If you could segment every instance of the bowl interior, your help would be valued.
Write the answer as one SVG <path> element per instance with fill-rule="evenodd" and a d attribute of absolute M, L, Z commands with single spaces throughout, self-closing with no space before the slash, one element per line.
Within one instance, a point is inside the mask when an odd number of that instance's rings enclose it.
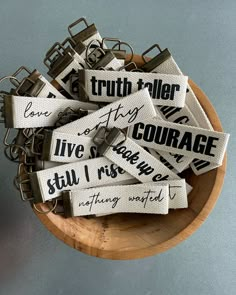
<path fill-rule="evenodd" d="M 88 254 L 100 257 L 114 259 L 129 259 L 140 258 L 156 254 L 165 251 L 179 243 L 193 233 L 202 223 L 207 217 L 214 205 L 220 193 L 224 177 L 226 165 L 226 157 L 222 166 L 209 172 L 199 176 L 194 175 L 190 169 L 185 171 L 184 176 L 189 184 L 193 186 L 193 190 L 188 197 L 189 207 L 186 209 L 170 210 L 169 215 L 129 214 L 116 214 L 107 216 L 90 218 L 78 217 L 65 219 L 64 217 L 50 213 L 46 215 L 39 214 L 35 211 L 37 216 L 54 235 L 72 247 Z M 206 96 L 197 85 L 190 81 L 189 82 L 192 88 L 209 118 L 215 130 L 222 131 L 221 123 L 214 109 Z M 139 66 L 142 62 L 141 56 L 135 56 L 134 60 Z M 45 210 L 46 204 L 40 204 L 41 209 Z"/>

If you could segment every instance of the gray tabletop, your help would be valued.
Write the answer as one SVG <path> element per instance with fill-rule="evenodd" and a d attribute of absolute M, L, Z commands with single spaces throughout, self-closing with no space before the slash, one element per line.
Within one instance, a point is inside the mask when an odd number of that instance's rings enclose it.
<path fill-rule="evenodd" d="M 235 36 L 236 22 L 236 2 L 232 0 L 201 0 L 159 1 L 149 0 L 143 1 L 85 0 L 36 0 L 0 0 L 0 77 L 12 73 L 21 65 L 26 65 L 32 69 L 36 68 L 46 75 L 46 69 L 42 61 L 46 51 L 55 41 L 62 40 L 67 35 L 66 26 L 81 16 L 86 16 L 90 23 L 95 22 L 102 36 L 113 36 L 130 42 L 136 53 L 142 53 L 148 46 L 158 42 L 163 48 L 168 47 L 182 70 L 192 78 L 207 94 L 219 115 L 225 131 L 231 133 L 228 149 L 228 167 L 223 190 L 214 210 L 201 228 L 183 243 L 163 254 L 139 260 L 129 261 L 113 261 L 100 259 L 88 256 L 73 249 L 64 244 L 49 233 L 36 217 L 28 204 L 21 202 L 18 192 L 13 188 L 12 181 L 16 173 L 16 165 L 8 161 L 4 158 L 2 145 L 0 156 L 0 188 L 1 202 L 0 225 L 0 295 L 77 294 L 123 294 L 148 295 L 155 294 L 176 295 L 180 294 L 193 295 L 205 294 L 212 295 L 235 294 L 236 282 L 236 206 L 234 189 L 236 160 L 235 154 L 236 144 L 235 124 L 236 108 L 235 96 L 236 90 L 235 76 L 236 72 L 236 40 Z M 1 138 L 5 129 L 1 126 Z"/>

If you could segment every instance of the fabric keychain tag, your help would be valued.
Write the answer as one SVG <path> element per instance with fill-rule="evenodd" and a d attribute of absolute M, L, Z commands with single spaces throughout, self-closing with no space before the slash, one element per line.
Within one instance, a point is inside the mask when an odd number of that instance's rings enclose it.
<path fill-rule="evenodd" d="M 180 179 L 180 177 L 173 172 L 164 165 L 132 140 L 130 138 L 126 138 L 123 132 L 116 128 L 112 128 L 111 130 L 102 143 L 98 144 L 98 152 L 116 164 L 118 164 L 122 168 L 141 182 L 143 183 L 150 182 L 154 182 L 172 179 Z M 97 140 L 95 135 L 94 140 L 95 144 Z"/>
<path fill-rule="evenodd" d="M 43 160 L 67 163 L 72 162 L 79 161 L 91 158 L 94 158 L 98 156 L 97 147 L 93 142 L 91 137 L 83 136 L 78 137 L 78 135 L 71 134 L 48 130 L 44 131 L 44 138 L 42 152 L 42 158 Z"/>
<path fill-rule="evenodd" d="M 151 73 L 116 71 L 99 71 L 86 69 L 79 71 L 79 83 L 83 86 L 79 88 L 79 95 L 80 99 L 89 97 L 89 101 L 100 102 L 113 102 L 120 98 L 128 95 L 146 87 L 149 91 L 155 105 L 163 105 L 179 107 L 184 107 L 187 85 L 188 76 L 170 75 Z"/>
<path fill-rule="evenodd" d="M 101 186 L 108 184 L 114 184 L 123 181 L 133 179 L 133 177 L 115 164 L 109 160 L 103 157 L 92 159 L 82 161 L 65 164 L 52 168 L 36 172 L 34 172 L 29 174 L 30 181 L 35 203 L 44 202 L 55 198 L 60 196 L 61 192 L 65 190 L 72 190 L 92 187 Z"/>
<path fill-rule="evenodd" d="M 140 213 L 163 214 L 168 214 L 168 185 L 141 184 L 143 185 L 114 186 L 102 187 L 63 192 L 63 198 L 64 208 L 66 217 L 91 215 L 110 213 Z"/>
<path fill-rule="evenodd" d="M 193 158 L 196 157 L 196 158 L 212 162 L 218 164 L 222 163 L 229 137 L 230 135 L 222 132 L 212 131 L 201 128 L 173 123 L 153 118 L 147 121 L 138 123 L 130 127 L 129 132 L 129 137 L 142 146 L 149 147 L 158 150 L 162 150 L 174 153 L 182 154 Z"/>
<path fill-rule="evenodd" d="M 153 72 L 178 75 L 183 75 L 182 71 L 181 71 L 168 49 L 161 50 L 158 44 L 154 44 L 142 54 L 143 58 L 146 62 L 142 69 L 146 72 Z M 186 95 L 186 104 L 182 111 L 187 107 L 188 107 L 191 112 L 196 120 L 198 122 L 190 125 L 194 126 L 199 127 L 211 130 L 214 130 L 209 120 L 189 84 L 188 89 Z M 193 171 L 197 175 L 199 175 L 209 171 L 219 166 L 215 164 L 208 161 L 198 160 L 200 159 L 195 159 L 190 165 Z M 160 52 L 160 53 L 152 59 L 150 61 L 146 61 L 145 56 L 150 51 L 156 47 Z M 179 115 L 181 112 L 179 110 Z"/>
<path fill-rule="evenodd" d="M 12 96 L 10 95 L 5 97 L 4 102 L 4 108 L 5 126 L 8 128 L 29 128 L 44 127 L 53 126 L 58 118 L 61 112 L 65 110 L 68 107 L 79 109 L 80 107 L 80 102 L 72 100 L 55 98 L 54 99 L 46 98 L 30 97 Z"/>
<path fill-rule="evenodd" d="M 60 166 L 66 163 L 63 163 L 59 162 L 47 161 L 37 159 L 35 163 L 35 167 L 36 171 L 38 171 L 48 169 L 59 166 Z M 126 185 L 133 184 L 137 183 L 137 180 L 134 178 L 130 178 L 132 177 L 118 181 L 115 182 L 116 185 Z M 111 184 L 109 183 L 105 184 L 102 186 L 107 186 Z M 107 167 L 106 168 L 107 170 Z"/>
<path fill-rule="evenodd" d="M 70 123 L 56 129 L 56 131 L 61 132 L 73 134 L 89 136 L 93 136 L 99 128 L 103 126 L 108 128 L 115 127 L 123 129 L 131 125 L 144 120 L 155 116 L 156 112 L 152 102 L 152 100 L 147 89 L 145 88 L 124 98 L 123 98 L 104 107 L 82 118 Z"/>

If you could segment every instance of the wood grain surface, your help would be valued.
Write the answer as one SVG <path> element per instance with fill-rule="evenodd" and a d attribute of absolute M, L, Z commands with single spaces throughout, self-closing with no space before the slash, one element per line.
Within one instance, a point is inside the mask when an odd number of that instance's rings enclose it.
<path fill-rule="evenodd" d="M 188 197 L 189 205 L 187 209 L 170 210 L 169 215 L 127 214 L 116 214 L 108 216 L 92 218 L 76 217 L 66 219 L 62 216 L 51 213 L 46 215 L 40 214 L 34 210 L 36 215 L 51 233 L 70 246 L 87 254 L 103 258 L 112 259 L 132 259 L 141 258 L 157 254 L 168 250 L 181 242 L 195 232 L 207 217 L 213 208 L 220 194 L 222 188 L 226 167 L 226 154 L 222 166 L 209 172 L 199 176 L 194 175 L 190 169 L 186 171 L 184 175 L 189 183 L 194 187 Z M 203 92 L 191 79 L 189 83 L 202 106 L 209 118 L 213 126 L 214 130 L 222 131 L 222 127 L 218 116 L 206 95 Z M 135 56 L 134 60 L 138 65 L 142 64 L 142 60 L 140 56 Z M 38 203 L 38 207 L 42 210 L 47 210 L 47 205 Z"/>

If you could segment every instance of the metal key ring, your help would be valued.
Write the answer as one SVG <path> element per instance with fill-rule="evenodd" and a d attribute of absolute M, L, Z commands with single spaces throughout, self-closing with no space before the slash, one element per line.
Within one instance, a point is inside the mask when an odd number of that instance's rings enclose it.
<path fill-rule="evenodd" d="M 11 83 L 11 80 L 15 80 L 19 85 L 20 83 L 20 82 L 16 77 L 12 76 L 5 76 L 1 78 L 0 79 L 0 83 L 6 80 L 10 80 Z"/>
<path fill-rule="evenodd" d="M 55 203 L 51 209 L 44 211 L 41 210 L 37 208 L 36 204 L 34 202 L 33 205 L 34 211 L 35 209 L 38 213 L 43 214 L 48 214 L 56 209 L 58 202 L 56 198 L 54 201 Z"/>
<path fill-rule="evenodd" d="M 119 42 L 117 42 L 112 48 L 112 50 L 119 45 L 119 51 L 120 49 L 122 44 L 127 46 L 127 48 L 128 46 L 131 52 L 131 56 L 129 60 L 126 62 L 128 63 L 132 62 L 134 55 L 134 51 L 131 45 L 130 46 L 127 42 L 121 41 Z"/>

